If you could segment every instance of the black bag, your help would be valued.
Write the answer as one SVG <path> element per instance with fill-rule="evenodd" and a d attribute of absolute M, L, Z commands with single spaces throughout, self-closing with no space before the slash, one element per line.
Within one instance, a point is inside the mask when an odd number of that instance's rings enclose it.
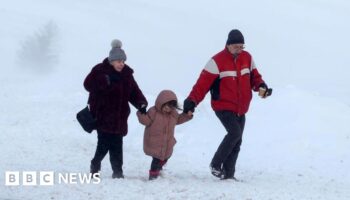
<path fill-rule="evenodd" d="M 78 121 L 82 127 L 86 132 L 91 133 L 95 128 L 96 130 L 96 119 L 95 119 L 90 111 L 88 106 L 86 106 L 86 107 L 79 112 L 78 112 L 76 117 Z"/>

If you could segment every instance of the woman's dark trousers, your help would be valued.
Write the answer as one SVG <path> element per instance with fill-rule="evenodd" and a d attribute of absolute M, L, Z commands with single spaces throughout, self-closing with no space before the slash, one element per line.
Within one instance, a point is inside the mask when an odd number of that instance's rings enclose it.
<path fill-rule="evenodd" d="M 97 146 L 94 158 L 91 161 L 91 171 L 97 171 L 96 173 L 100 170 L 101 166 L 101 162 L 107 153 L 109 152 L 110 157 L 110 161 L 112 168 L 113 172 L 122 172 L 123 158 L 123 136 L 118 134 L 114 134 L 106 133 L 101 131 L 97 131 L 97 135 L 98 139 Z"/>

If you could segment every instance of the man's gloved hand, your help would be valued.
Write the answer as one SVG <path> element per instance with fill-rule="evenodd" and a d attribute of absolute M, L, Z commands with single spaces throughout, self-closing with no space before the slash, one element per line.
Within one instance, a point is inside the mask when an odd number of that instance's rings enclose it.
<path fill-rule="evenodd" d="M 184 102 L 184 107 L 183 105 L 184 109 L 183 112 L 187 114 L 190 110 L 192 113 L 195 111 L 195 106 L 196 108 L 195 102 L 194 102 L 190 99 L 185 99 Z"/>
<path fill-rule="evenodd" d="M 265 84 L 267 83 L 261 83 L 259 86 L 259 96 L 263 98 L 265 98 L 271 95 L 272 93 L 272 88 L 267 88 L 269 87 Z"/>
<path fill-rule="evenodd" d="M 146 114 L 147 112 L 147 106 L 144 104 L 142 104 L 138 110 L 141 114 Z"/>

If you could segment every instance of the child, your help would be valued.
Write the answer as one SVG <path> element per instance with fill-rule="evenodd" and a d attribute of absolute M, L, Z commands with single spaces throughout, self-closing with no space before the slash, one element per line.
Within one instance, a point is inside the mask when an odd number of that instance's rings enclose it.
<path fill-rule="evenodd" d="M 180 114 L 177 111 L 178 107 L 177 98 L 174 92 L 167 90 L 163 90 L 158 96 L 156 100 L 155 105 L 148 110 L 146 114 L 142 114 L 141 112 L 137 112 L 138 119 L 140 123 L 146 126 L 144 134 L 144 150 L 145 154 L 153 157 L 149 174 L 149 180 L 156 179 L 159 175 L 160 171 L 165 163 L 166 163 L 172 154 L 174 145 L 175 145 L 176 141 L 174 134 L 175 125 L 181 124 L 192 119 L 192 113 L 190 112 L 187 114 L 184 113 Z"/>
<path fill-rule="evenodd" d="M 107 58 L 105 58 L 103 62 L 96 65 L 85 79 L 84 86 L 89 93 L 89 101 L 90 109 L 97 122 L 97 136 L 98 140 L 96 150 L 94 157 L 91 161 L 90 172 L 93 175 L 99 173 L 101 166 L 101 161 L 109 151 L 111 165 L 113 171 L 112 178 L 124 178 L 122 166 L 123 166 L 123 137 L 127 135 L 128 130 L 128 126 L 127 122 L 130 111 L 129 102 L 141 112 L 146 113 L 147 101 L 139 87 L 133 76 L 133 69 L 126 64 L 125 65 L 126 55 L 123 49 L 121 49 L 122 45 L 121 40 L 112 40 L 112 47 Z"/>

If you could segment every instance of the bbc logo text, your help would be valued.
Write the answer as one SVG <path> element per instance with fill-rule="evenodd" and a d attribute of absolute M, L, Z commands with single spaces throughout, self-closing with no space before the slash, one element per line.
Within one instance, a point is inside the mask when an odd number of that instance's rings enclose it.
<path fill-rule="evenodd" d="M 93 174 L 89 173 L 56 173 L 52 171 L 21 171 L 23 172 L 17 171 L 5 171 L 5 186 L 21 186 L 19 185 L 27 186 L 38 186 L 36 185 L 45 186 L 52 186 L 56 184 L 100 184 L 101 180 L 98 173 Z"/>

